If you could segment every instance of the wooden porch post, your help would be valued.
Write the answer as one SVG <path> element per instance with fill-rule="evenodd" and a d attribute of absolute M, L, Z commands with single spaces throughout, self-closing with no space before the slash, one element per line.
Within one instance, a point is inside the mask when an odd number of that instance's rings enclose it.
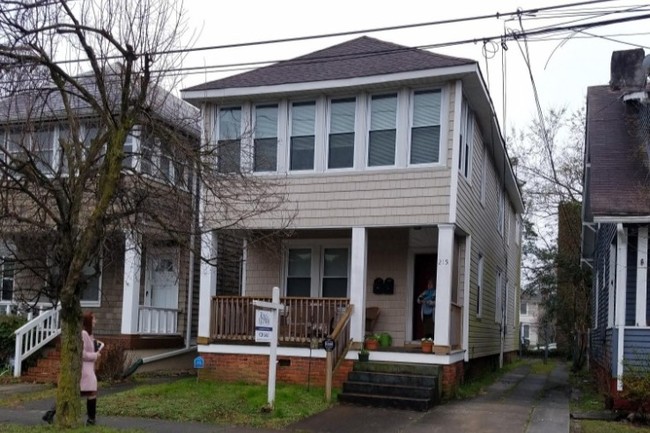
<path fill-rule="evenodd" d="M 648 256 L 648 226 L 639 227 L 638 237 L 637 262 L 637 276 L 636 299 L 636 318 L 635 322 L 636 326 L 643 327 L 647 326 L 646 319 L 647 291 L 647 272 L 648 268 L 647 264 Z"/>
<path fill-rule="evenodd" d="M 350 327 L 350 335 L 353 341 L 363 341 L 365 324 L 365 307 L 367 271 L 367 229 L 364 227 L 352 227 L 351 257 L 350 288 L 350 303 L 355 306 L 351 320 Z"/>
<path fill-rule="evenodd" d="M 628 236 L 627 229 L 622 224 L 618 224 L 617 229 L 616 281 L 616 301 L 615 330 L 618 334 L 617 360 L 611 360 L 617 363 L 616 373 L 617 379 L 617 390 L 622 392 L 623 388 L 622 378 L 624 366 L 623 367 L 624 353 L 624 330 L 626 319 L 626 308 L 627 258 Z"/>
<path fill-rule="evenodd" d="M 443 224 L 438 226 L 438 256 L 436 284 L 436 296 L 435 317 L 434 342 L 435 346 L 442 346 L 451 347 L 450 337 L 451 305 L 451 291 L 453 262 L 454 242 L 454 224 Z"/>
<path fill-rule="evenodd" d="M 201 254 L 202 258 L 200 272 L 199 314 L 198 319 L 198 333 L 197 342 L 200 344 L 208 344 L 210 337 L 210 323 L 212 303 L 212 297 L 216 295 L 217 268 L 211 264 L 206 262 L 207 258 L 216 265 L 218 251 L 217 250 L 217 236 L 212 232 L 207 232 L 202 235 L 201 242 Z"/>
<path fill-rule="evenodd" d="M 121 334 L 138 334 L 138 329 L 139 300 L 140 288 L 140 279 L 142 263 L 142 235 L 135 230 L 125 232 L 124 237 L 124 270 L 122 316 Z"/>

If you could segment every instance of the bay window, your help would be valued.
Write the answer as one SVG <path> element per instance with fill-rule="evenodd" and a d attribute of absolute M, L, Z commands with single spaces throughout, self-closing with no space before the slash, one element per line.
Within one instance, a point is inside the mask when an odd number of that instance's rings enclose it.
<path fill-rule="evenodd" d="M 395 164 L 396 132 L 397 104 L 397 94 L 391 94 L 389 95 L 376 95 L 371 98 L 370 111 L 370 123 L 368 149 L 368 166 L 391 166 Z"/>
<path fill-rule="evenodd" d="M 309 102 L 293 103 L 291 106 L 291 126 L 290 149 L 290 170 L 314 170 L 315 141 L 315 129 L 316 107 L 314 101 Z"/>
<path fill-rule="evenodd" d="M 413 109 L 410 146 L 410 163 L 415 164 L 434 163 L 439 162 L 440 150 L 440 122 L 441 90 L 433 91 L 418 91 L 413 93 Z"/>
<path fill-rule="evenodd" d="M 328 156 L 328 168 L 350 168 L 354 166 L 355 114 L 356 99 L 352 98 L 344 99 L 332 100 L 330 106 L 330 126 Z"/>
<path fill-rule="evenodd" d="M 278 105 L 262 105 L 255 107 L 254 151 L 254 172 L 272 172 L 277 170 L 277 150 L 278 140 L 277 136 L 278 126 Z"/>

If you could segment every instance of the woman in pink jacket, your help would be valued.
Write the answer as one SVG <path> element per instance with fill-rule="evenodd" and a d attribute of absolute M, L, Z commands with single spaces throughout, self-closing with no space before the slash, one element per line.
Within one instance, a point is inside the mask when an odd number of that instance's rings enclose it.
<path fill-rule="evenodd" d="M 80 385 L 81 395 L 87 398 L 87 425 L 95 425 L 96 421 L 97 381 L 95 370 L 95 363 L 99 357 L 100 352 L 103 347 L 103 344 L 94 340 L 92 336 L 93 328 L 96 323 L 96 319 L 92 313 L 85 313 L 83 317 L 82 344 L 82 365 Z"/>
<path fill-rule="evenodd" d="M 89 312 L 83 315 L 82 330 L 82 365 L 80 385 L 81 396 L 87 398 L 87 417 L 86 425 L 95 425 L 96 419 L 97 378 L 95 372 L 95 363 L 99 357 L 99 352 L 103 348 L 104 344 L 93 339 L 92 334 L 96 320 L 93 314 Z M 56 411 L 56 407 L 46 412 L 42 419 L 50 424 L 53 422 Z"/>

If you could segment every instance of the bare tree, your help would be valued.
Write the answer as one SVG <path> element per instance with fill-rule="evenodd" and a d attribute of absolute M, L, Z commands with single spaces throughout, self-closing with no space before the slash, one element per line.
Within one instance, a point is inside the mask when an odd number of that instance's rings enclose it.
<path fill-rule="evenodd" d="M 10 256 L 22 285 L 30 288 L 20 293 L 24 301 L 32 304 L 46 297 L 62 307 L 61 368 L 57 392 L 57 424 L 67 427 L 76 425 L 80 418 L 79 384 L 81 360 L 81 296 L 89 281 L 99 270 L 99 258 L 116 233 L 132 230 L 160 233 L 192 248 L 191 240 L 199 235 L 197 222 L 198 184 L 215 198 L 225 219 L 211 222 L 213 228 L 236 227 L 252 216 L 278 209 L 284 198 L 280 182 L 261 182 L 239 170 L 223 173 L 213 163 L 220 146 L 200 142 L 199 113 L 162 89 L 176 84 L 171 70 L 179 66 L 187 36 L 182 3 L 162 0 L 57 0 L 5 1 L 0 10 L 0 129 L 0 234 L 3 256 Z M 140 141 L 138 150 L 131 146 L 134 136 Z"/>
<path fill-rule="evenodd" d="M 539 326 L 548 330 L 551 324 L 558 327 L 557 337 L 566 336 L 565 348 L 580 348 L 574 354 L 574 368 L 580 368 L 584 363 L 586 331 L 589 325 L 589 276 L 580 265 L 580 205 L 582 198 L 582 187 L 585 128 L 585 113 L 583 108 L 572 113 L 564 108 L 549 110 L 543 119 L 534 120 L 526 131 L 513 131 L 511 135 L 511 147 L 515 156 L 517 174 L 527 204 L 524 227 L 523 268 L 526 290 L 541 297 L 543 311 Z"/>

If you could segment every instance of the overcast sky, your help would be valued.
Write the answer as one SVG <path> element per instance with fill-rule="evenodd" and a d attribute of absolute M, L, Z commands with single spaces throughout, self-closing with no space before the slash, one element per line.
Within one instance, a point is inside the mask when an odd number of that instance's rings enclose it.
<path fill-rule="evenodd" d="M 524 10 L 570 3 L 556 0 L 502 0 L 496 1 L 474 0 L 439 1 L 391 0 L 359 1 L 355 0 L 301 1 L 277 0 L 245 0 L 222 2 L 199 0 L 185 0 L 190 28 L 197 32 L 196 47 L 219 45 L 343 32 L 438 21 L 447 19 L 511 13 L 520 8 Z M 577 33 L 552 36 L 552 40 L 529 42 L 528 46 L 534 78 L 542 108 L 568 106 L 574 109 L 584 104 L 587 85 L 607 84 L 609 80 L 609 65 L 612 51 L 642 47 L 650 54 L 650 38 L 647 32 L 650 23 L 648 19 L 586 30 L 591 34 L 610 37 L 620 42 L 614 42 Z M 519 23 L 508 16 L 478 21 L 369 33 L 368 36 L 407 46 L 422 46 L 469 39 L 482 40 L 486 37 L 502 35 L 506 29 L 520 30 Z M 190 54 L 182 66 L 209 66 L 245 62 L 285 60 L 361 36 L 345 36 L 252 47 L 204 51 Z M 523 61 L 522 51 L 525 45 L 510 41 L 505 52 L 506 102 L 506 126 L 524 127 L 536 113 L 530 77 Z M 503 46 L 488 42 L 489 60 L 484 58 L 484 43 L 435 48 L 434 52 L 477 60 L 487 81 L 502 127 L 504 123 L 502 81 Z M 568 12 L 609 11 L 635 8 L 637 14 L 650 14 L 650 5 L 617 0 L 553 11 L 556 17 L 550 17 L 548 12 L 523 20 L 523 26 L 527 31 L 546 26 L 574 24 L 580 17 L 568 16 Z M 184 76 L 180 89 L 236 73 L 230 72 L 226 74 L 192 74 Z M 620 18 L 625 15 L 619 13 L 588 19 L 590 21 Z"/>

